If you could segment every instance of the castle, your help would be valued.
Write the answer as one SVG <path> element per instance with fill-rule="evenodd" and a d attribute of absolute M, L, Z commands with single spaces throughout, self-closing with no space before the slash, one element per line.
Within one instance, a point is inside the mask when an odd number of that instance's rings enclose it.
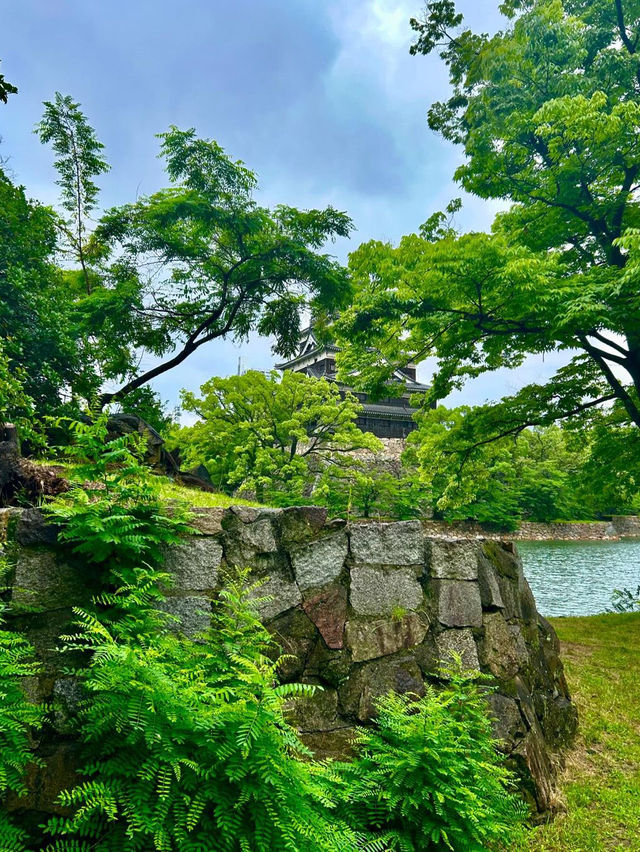
<path fill-rule="evenodd" d="M 351 392 L 362 404 L 363 410 L 356 420 L 356 425 L 363 431 L 370 432 L 380 438 L 406 438 L 416 427 L 413 415 L 416 409 L 410 407 L 410 397 L 414 394 L 427 392 L 430 388 L 416 380 L 416 369 L 413 364 L 394 371 L 393 380 L 404 387 L 401 395 L 372 401 L 366 393 L 352 389 L 341 382 L 337 382 L 335 357 L 340 348 L 333 344 L 319 342 L 314 332 L 313 325 L 302 330 L 299 338 L 297 354 L 289 360 L 275 365 L 278 370 L 291 370 L 304 373 L 315 378 L 322 378 L 337 383 L 342 392 Z"/>

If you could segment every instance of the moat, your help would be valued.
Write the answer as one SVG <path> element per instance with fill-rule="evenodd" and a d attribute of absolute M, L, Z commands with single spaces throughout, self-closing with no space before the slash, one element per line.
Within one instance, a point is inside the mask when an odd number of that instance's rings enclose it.
<path fill-rule="evenodd" d="M 640 585 L 640 539 L 623 539 L 618 541 L 518 541 L 517 546 L 522 557 L 524 570 L 535 597 L 539 612 L 546 616 L 591 615 L 611 609 L 611 598 L 615 589 L 627 588 L 633 591 Z"/>

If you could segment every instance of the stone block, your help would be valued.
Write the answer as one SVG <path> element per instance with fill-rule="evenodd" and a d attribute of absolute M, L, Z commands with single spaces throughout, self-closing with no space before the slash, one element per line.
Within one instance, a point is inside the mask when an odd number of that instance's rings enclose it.
<path fill-rule="evenodd" d="M 329 731 L 337 728 L 344 727 L 344 721 L 338 717 L 338 695 L 336 689 L 330 688 L 318 688 L 313 697 L 298 697 L 289 702 L 286 712 L 288 721 L 301 732 L 318 732 Z"/>
<path fill-rule="evenodd" d="M 500 589 L 497 574 L 492 564 L 481 549 L 478 554 L 478 579 L 482 604 L 483 608 L 488 609 L 504 608 L 504 604 L 500 593 Z"/>
<path fill-rule="evenodd" d="M 24 509 L 19 513 L 15 534 L 15 538 L 18 543 L 22 545 L 51 545 L 56 543 L 59 529 L 58 525 L 53 524 L 48 522 L 44 514 L 38 509 Z"/>
<path fill-rule="evenodd" d="M 301 733 L 301 738 L 305 746 L 312 751 L 316 760 L 346 760 L 354 755 L 353 742 L 357 732 L 354 726 L 347 726 L 327 731 Z"/>
<path fill-rule="evenodd" d="M 282 573 L 274 573 L 257 589 L 254 597 L 268 599 L 258 605 L 258 611 L 261 618 L 266 621 L 270 620 L 301 603 L 302 597 L 300 590 L 296 583 Z"/>
<path fill-rule="evenodd" d="M 494 566 L 498 573 L 502 575 L 516 580 L 521 569 L 521 562 L 517 551 L 511 542 L 487 540 L 483 542 L 482 547 L 485 555 Z"/>
<path fill-rule="evenodd" d="M 424 541 L 420 521 L 400 521 L 388 523 L 369 523 L 355 524 L 350 527 L 350 543 L 351 553 L 354 563 L 369 565 L 416 565 L 424 563 Z"/>
<path fill-rule="evenodd" d="M 219 534 L 223 531 L 222 521 L 229 510 L 222 507 L 194 507 L 190 509 L 192 516 L 190 524 L 195 529 L 202 534 L 210 536 Z"/>
<path fill-rule="evenodd" d="M 409 612 L 399 619 L 382 619 L 371 621 L 353 620 L 348 622 L 346 626 L 346 642 L 351 651 L 353 662 L 360 662 L 390 655 L 400 650 L 411 648 L 422 642 L 428 629 L 427 619 L 414 612 Z"/>
<path fill-rule="evenodd" d="M 504 618 L 500 612 L 486 612 L 483 617 L 484 637 L 481 646 L 481 658 L 483 665 L 489 668 L 493 675 L 500 680 L 507 680 L 515 676 L 520 667 L 520 657 L 514 636 Z"/>
<path fill-rule="evenodd" d="M 198 591 L 213 590 L 218 582 L 220 565 L 223 553 L 221 544 L 213 538 L 194 538 L 173 546 L 167 550 L 165 566 L 167 572 L 173 576 L 176 589 L 180 591 Z"/>
<path fill-rule="evenodd" d="M 211 620 L 211 602 L 206 596 L 171 596 L 166 598 L 159 608 L 178 619 L 174 624 L 174 629 L 191 638 L 203 633 L 209 629 Z"/>
<path fill-rule="evenodd" d="M 35 550 L 19 548 L 14 552 L 15 562 L 15 569 L 12 596 L 12 602 L 18 606 L 35 607 L 47 610 L 65 608 L 80 604 L 83 587 L 76 570 L 64 562 L 58 562 L 53 552 L 45 550 Z"/>
<path fill-rule="evenodd" d="M 411 568 L 385 569 L 360 566 L 351 568 L 350 577 L 350 602 L 354 612 L 360 615 L 392 615 L 403 611 L 414 611 L 420 609 L 424 602 L 423 590 L 415 575 L 415 571 Z"/>
<path fill-rule="evenodd" d="M 414 693 L 421 696 L 424 692 L 424 683 L 420 669 L 412 656 L 408 655 L 400 657 L 390 657 L 368 662 L 354 668 L 349 678 L 339 689 L 340 708 L 343 714 L 362 722 L 368 721 L 374 717 L 376 701 L 391 690 L 400 693 Z"/>
<path fill-rule="evenodd" d="M 467 670 L 479 670 L 480 666 L 476 644 L 472 632 L 469 628 L 445 630 L 437 636 L 436 643 L 440 666 L 451 666 L 454 662 L 454 654 L 461 657 L 463 668 Z"/>
<path fill-rule="evenodd" d="M 346 532 L 341 531 L 332 535 L 321 537 L 295 548 L 290 551 L 290 556 L 297 582 L 302 591 L 313 587 L 326 585 L 337 578 L 342 571 L 348 552 L 348 544 Z"/>
<path fill-rule="evenodd" d="M 226 561 L 241 568 L 249 567 L 253 568 L 258 566 L 261 557 L 272 557 L 273 561 L 282 562 L 285 555 L 278 553 L 277 522 L 283 510 L 262 509 L 251 507 L 232 507 L 230 512 L 222 519 L 223 533 L 222 539 Z"/>
<path fill-rule="evenodd" d="M 478 579 L 478 562 L 479 546 L 476 542 L 468 540 L 459 540 L 431 539 L 426 542 L 427 557 L 429 566 L 430 577 L 441 579 L 474 580 Z"/>
<path fill-rule="evenodd" d="M 527 729 L 522 718 L 517 702 L 514 698 L 497 693 L 492 693 L 487 700 L 492 723 L 492 731 L 494 738 L 500 741 L 502 749 L 508 752 L 513 749 L 515 741 L 523 737 Z"/>
<path fill-rule="evenodd" d="M 303 609 L 320 633 L 328 648 L 341 649 L 344 643 L 344 633 L 347 614 L 347 591 L 343 586 L 336 584 L 305 599 L 303 603 Z"/>
<path fill-rule="evenodd" d="M 479 587 L 477 583 L 472 581 L 448 580 L 436 580 L 433 584 L 437 593 L 438 599 L 437 613 L 440 623 L 449 627 L 478 627 L 482 625 L 482 608 Z"/>
<path fill-rule="evenodd" d="M 86 697 L 81 684 L 76 678 L 70 677 L 56 679 L 53 688 L 53 726 L 58 733 L 68 733 L 72 731 L 74 718 L 78 712 L 80 702 Z"/>
<path fill-rule="evenodd" d="M 288 507 L 283 509 L 279 519 L 282 541 L 285 546 L 305 542 L 316 537 L 325 527 L 327 516 L 327 509 L 317 506 L 305 506 L 301 507 Z"/>

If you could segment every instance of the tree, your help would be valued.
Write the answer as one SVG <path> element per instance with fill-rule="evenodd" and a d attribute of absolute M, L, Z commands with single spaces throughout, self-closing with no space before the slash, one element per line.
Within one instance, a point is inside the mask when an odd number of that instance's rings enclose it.
<path fill-rule="evenodd" d="M 640 494 L 640 468 L 637 461 L 640 431 L 628 423 L 621 404 L 608 411 L 591 410 L 589 419 L 563 421 L 561 425 L 525 429 L 519 433 L 472 446 L 471 440 L 490 406 L 426 409 L 417 414 L 418 427 L 409 438 L 403 459 L 408 468 L 415 468 L 425 497 L 431 504 L 436 517 L 447 520 L 471 520 L 502 529 L 514 529 L 520 519 L 541 522 L 589 519 L 632 511 Z"/>
<path fill-rule="evenodd" d="M 57 157 L 55 164 L 59 177 L 57 184 L 62 189 L 61 197 L 62 205 L 69 215 L 68 219 L 59 223 L 74 260 L 80 264 L 83 279 L 87 294 L 91 294 L 92 284 L 87 253 L 88 230 L 87 219 L 96 205 L 99 191 L 94 179 L 109 170 L 109 166 L 102 153 L 104 145 L 99 142 L 93 129 L 80 109 L 80 105 L 69 97 L 56 92 L 54 102 L 44 102 L 45 112 L 36 130 L 42 143 L 51 143 Z"/>
<path fill-rule="evenodd" d="M 344 459 L 350 452 L 362 448 L 377 449 L 381 445 L 373 435 L 361 432 L 353 421 L 362 407 L 351 394 L 342 397 L 337 385 L 286 370 L 280 379 L 275 371 L 268 377 L 258 371 L 249 371 L 245 375 L 210 379 L 201 386 L 201 397 L 182 391 L 183 409 L 194 413 L 202 419 L 193 426 L 180 431 L 180 443 L 190 461 L 205 464 L 217 485 L 230 490 L 242 486 L 257 491 L 261 500 L 267 491 L 300 498 L 318 464 Z"/>
<path fill-rule="evenodd" d="M 253 328 L 263 335 L 275 335 L 277 352 L 291 354 L 298 338 L 299 312 L 307 300 L 320 313 L 343 303 L 349 291 L 346 271 L 328 255 L 319 251 L 328 240 L 348 235 L 352 224 L 346 215 L 333 209 L 301 211 L 281 204 L 271 210 L 257 204 L 253 196 L 257 185 L 256 176 L 240 162 L 232 160 L 216 142 L 196 138 L 194 130 L 182 131 L 174 127 L 160 136 L 168 174 L 173 186 L 104 214 L 95 234 L 97 249 L 110 258 L 105 274 L 109 287 L 131 288 L 136 295 L 133 310 L 144 325 L 141 334 L 132 343 L 167 358 L 145 372 L 135 374 L 116 392 L 103 394 L 102 403 L 118 400 L 179 364 L 205 343 L 230 336 L 244 339 Z"/>
<path fill-rule="evenodd" d="M 364 370 L 363 379 L 378 385 L 388 372 L 375 366 L 386 358 L 393 365 L 434 354 L 439 360 L 432 397 L 442 397 L 470 377 L 505 366 L 517 367 L 527 355 L 562 350 L 572 354 L 569 364 L 547 383 L 524 388 L 501 407 L 492 421 L 486 411 L 472 442 L 513 434 L 530 425 L 546 424 L 618 399 L 630 422 L 640 426 L 640 303 L 638 299 L 640 202 L 638 198 L 640 159 L 637 137 L 640 126 L 640 7 L 628 0 L 507 0 L 501 7 L 509 20 L 504 30 L 491 37 L 465 30 L 451 0 L 428 3 L 424 19 L 411 21 L 418 35 L 412 53 L 439 52 L 449 69 L 453 96 L 429 109 L 429 126 L 463 148 L 466 158 L 455 174 L 465 189 L 482 197 L 511 201 L 511 209 L 497 217 L 492 236 L 435 233 L 433 227 L 402 241 L 398 248 L 376 243 L 365 244 L 351 260 L 358 296 L 340 327 L 349 352 L 344 355 L 343 371 Z"/>
<path fill-rule="evenodd" d="M 32 399 L 37 415 L 56 413 L 63 403 L 77 394 L 89 399 L 100 383 L 90 359 L 86 358 L 82 338 L 77 332 L 72 314 L 72 307 L 63 278 L 53 261 L 56 244 L 55 216 L 50 209 L 28 200 L 22 188 L 14 186 L 0 169 L 0 336 L 10 372 L 20 371 L 20 382 L 26 396 Z"/>

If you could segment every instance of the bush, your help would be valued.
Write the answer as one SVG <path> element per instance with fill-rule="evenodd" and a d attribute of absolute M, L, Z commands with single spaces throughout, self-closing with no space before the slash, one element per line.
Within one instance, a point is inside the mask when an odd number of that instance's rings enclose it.
<path fill-rule="evenodd" d="M 429 685 L 424 697 L 390 694 L 379 700 L 377 724 L 373 727 L 359 730 L 356 741 L 358 753 L 353 762 L 336 764 L 333 773 L 340 790 L 342 815 L 347 814 L 351 824 L 361 832 L 369 831 L 385 838 L 385 849 L 406 852 L 429 850 L 482 850 L 490 848 L 508 848 L 522 830 L 526 808 L 512 789 L 512 778 L 495 748 L 485 698 L 486 691 L 467 675 L 452 670 L 447 686 L 437 689 Z"/>

